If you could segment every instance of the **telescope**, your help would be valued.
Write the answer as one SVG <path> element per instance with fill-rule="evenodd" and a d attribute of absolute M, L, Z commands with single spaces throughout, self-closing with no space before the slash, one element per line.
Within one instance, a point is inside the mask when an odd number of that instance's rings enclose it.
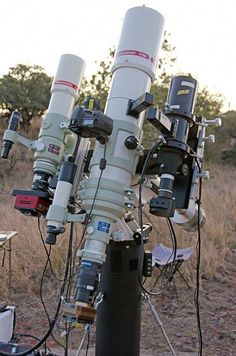
<path fill-rule="evenodd" d="M 208 177 L 208 172 L 201 172 L 205 141 L 213 141 L 204 133 L 208 125 L 220 125 L 220 119 L 210 120 L 194 115 L 194 106 L 197 93 L 197 81 L 189 76 L 177 76 L 173 78 L 163 112 L 154 106 L 154 98 L 150 93 L 158 61 L 158 52 L 161 45 L 164 23 L 163 15 L 154 10 L 144 6 L 129 9 L 126 13 L 112 68 L 112 80 L 104 112 L 100 112 L 98 101 L 89 97 L 82 106 L 74 107 L 84 70 L 84 61 L 75 55 L 62 55 L 51 90 L 52 94 L 47 114 L 42 122 L 38 140 L 32 142 L 18 134 L 17 128 L 19 113 L 13 113 L 8 129 L 4 132 L 2 157 L 6 159 L 14 142 L 19 142 L 35 150 L 33 171 L 34 177 L 31 191 L 13 190 L 16 197 L 15 208 L 25 214 L 44 218 L 47 223 L 46 244 L 55 245 L 59 234 L 64 233 L 66 223 L 77 222 L 84 225 L 83 242 L 77 252 L 78 270 L 76 277 L 76 292 L 73 300 L 65 301 L 63 314 L 66 320 L 88 324 L 93 324 L 97 313 L 96 355 L 101 356 L 105 354 L 114 355 L 139 355 L 141 315 L 141 293 L 140 276 L 151 276 L 151 256 L 142 246 L 147 239 L 152 226 L 148 224 L 141 226 L 135 221 L 134 214 L 135 207 L 133 181 L 136 176 L 142 174 L 140 185 L 147 178 L 154 183 L 150 186 L 154 192 L 149 204 L 151 214 L 168 218 L 188 231 L 194 231 L 205 223 L 205 213 L 197 204 L 197 190 L 200 178 Z M 151 154 L 145 152 L 142 146 L 143 126 L 145 118 L 160 132 L 160 138 Z M 91 157 L 89 150 L 91 137 L 96 139 L 96 144 Z M 79 212 L 75 212 L 75 203 L 80 206 Z M 98 295 L 102 296 L 101 303 L 97 303 Z M 88 177 L 84 175 L 85 169 L 89 170 Z M 145 165 L 147 172 L 142 172 Z"/>
<path fill-rule="evenodd" d="M 12 195 L 16 195 L 15 208 L 26 214 L 33 216 L 45 216 L 52 199 L 50 191 L 50 184 L 52 177 L 58 175 L 62 161 L 73 155 L 77 140 L 77 136 L 72 131 L 68 130 L 67 125 L 72 113 L 75 102 L 77 99 L 84 71 L 85 63 L 81 58 L 74 55 L 64 54 L 61 57 L 58 67 L 51 89 L 51 97 L 48 109 L 40 129 L 38 140 L 32 141 L 22 136 L 16 131 L 18 126 L 17 119 L 20 115 L 14 111 L 11 117 L 8 128 L 4 133 L 3 142 L 2 158 L 7 158 L 13 143 L 17 142 L 21 143 L 31 149 L 35 150 L 33 171 L 34 177 L 31 190 L 14 190 Z"/>

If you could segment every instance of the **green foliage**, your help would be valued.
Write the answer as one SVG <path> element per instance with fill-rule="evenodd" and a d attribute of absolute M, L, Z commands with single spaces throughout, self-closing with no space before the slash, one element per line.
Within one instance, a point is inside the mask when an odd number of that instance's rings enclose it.
<path fill-rule="evenodd" d="M 198 91 L 196 103 L 195 108 L 195 114 L 199 116 L 202 116 L 209 119 L 217 117 L 221 112 L 223 104 L 223 99 L 222 95 L 218 94 L 211 94 L 208 90 L 207 88 L 202 88 L 204 89 Z"/>
<path fill-rule="evenodd" d="M 164 33 L 164 37 L 162 45 L 161 52 L 162 53 L 158 61 L 158 68 L 157 72 L 158 78 L 158 82 L 162 84 L 162 86 L 168 86 L 170 82 L 171 78 L 170 72 L 173 68 L 174 64 L 176 63 L 175 48 L 171 43 L 170 36 L 170 32 L 169 34 L 166 30 Z"/>
<path fill-rule="evenodd" d="M 221 115 L 222 121 L 222 126 L 218 128 L 215 128 L 214 133 L 216 140 L 216 144 L 206 144 L 206 151 L 205 157 L 207 161 L 211 161 L 226 164 L 232 165 L 236 166 L 236 111 L 229 111 Z"/>
<path fill-rule="evenodd" d="M 0 79 L 0 107 L 5 113 L 10 115 L 12 111 L 17 110 L 22 114 L 22 125 L 25 130 L 29 129 L 30 121 L 34 116 L 42 116 L 46 109 L 47 108 L 50 96 L 50 88 L 52 79 L 45 73 L 42 67 L 36 65 L 30 66 L 19 64 L 14 67 L 10 68 L 9 72 Z"/>
<path fill-rule="evenodd" d="M 91 80 L 84 79 L 82 85 L 82 92 L 79 99 L 80 104 L 83 102 L 86 97 L 91 96 L 95 98 L 98 98 L 100 102 L 101 110 L 104 110 L 109 89 L 112 75 L 111 74 L 111 67 L 113 60 L 115 52 L 115 49 L 109 49 L 109 54 L 107 58 L 107 61 L 102 61 L 99 63 L 98 72 L 92 76 Z"/>
<path fill-rule="evenodd" d="M 79 101 L 81 105 L 84 99 L 88 96 L 97 97 L 100 101 L 101 109 L 104 110 L 109 89 L 111 82 L 111 68 L 113 61 L 115 53 L 115 49 L 110 47 L 108 56 L 106 61 L 101 61 L 99 64 L 98 70 L 96 74 L 94 74 L 90 80 L 85 79 L 83 80 L 81 93 Z M 167 93 L 167 89 L 163 91 L 163 87 L 167 88 L 167 84 L 168 85 L 171 79 L 171 77 L 168 73 L 173 66 L 176 60 L 174 53 L 175 49 L 170 42 L 170 34 L 166 32 L 164 34 L 164 39 L 162 45 L 162 55 L 158 62 L 158 82 L 161 83 L 160 88 L 160 92 L 157 96 L 156 102 L 155 104 L 163 103 L 165 99 L 161 100 L 164 98 L 164 94 Z M 155 88 L 155 83 L 154 85 L 153 94 L 159 93 Z"/>

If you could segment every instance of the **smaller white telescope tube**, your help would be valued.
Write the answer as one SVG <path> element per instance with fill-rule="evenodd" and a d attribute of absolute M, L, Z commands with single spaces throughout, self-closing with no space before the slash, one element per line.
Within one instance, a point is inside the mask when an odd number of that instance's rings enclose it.
<path fill-rule="evenodd" d="M 48 109 L 48 113 L 55 113 L 59 114 L 64 115 L 69 118 L 71 115 L 75 101 L 78 98 L 79 90 L 83 77 L 85 67 L 85 63 L 83 59 L 77 56 L 70 54 L 65 54 L 61 56 L 57 71 L 51 87 L 51 94 L 52 94 Z"/>
<path fill-rule="evenodd" d="M 77 56 L 70 54 L 65 54 L 61 56 L 56 75 L 52 84 L 51 91 L 52 95 L 50 101 L 47 114 L 42 122 L 39 134 L 39 145 L 40 149 L 35 154 L 34 173 L 41 173 L 53 176 L 57 171 L 59 165 L 61 164 L 65 150 L 72 151 L 76 143 L 76 135 L 65 130 L 66 125 L 70 119 L 75 102 L 78 97 L 80 87 L 82 80 L 85 67 L 85 63 L 84 60 Z"/>

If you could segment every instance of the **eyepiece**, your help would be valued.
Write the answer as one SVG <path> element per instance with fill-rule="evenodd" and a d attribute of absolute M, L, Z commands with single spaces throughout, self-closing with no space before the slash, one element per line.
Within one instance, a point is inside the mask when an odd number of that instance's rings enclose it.
<path fill-rule="evenodd" d="M 20 118 L 20 113 L 16 111 L 14 111 L 11 116 L 9 123 L 8 128 L 3 138 L 3 146 L 2 150 L 1 155 L 2 158 L 7 159 L 9 155 L 11 149 L 14 142 L 13 140 L 9 139 L 12 133 L 8 131 L 12 131 L 16 132 Z"/>

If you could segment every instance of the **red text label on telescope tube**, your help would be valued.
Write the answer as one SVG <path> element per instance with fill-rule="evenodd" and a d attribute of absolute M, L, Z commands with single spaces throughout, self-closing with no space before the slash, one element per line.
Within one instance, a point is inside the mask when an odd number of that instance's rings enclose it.
<path fill-rule="evenodd" d="M 53 83 L 56 85 L 61 85 L 68 86 L 74 89 L 74 90 L 78 90 L 78 86 L 74 84 L 71 82 L 63 80 L 57 80 Z"/>
<path fill-rule="evenodd" d="M 154 62 L 154 58 L 152 56 L 152 58 L 146 53 L 141 51 L 135 50 L 123 50 L 117 53 L 117 57 L 122 56 L 129 55 L 141 57 L 147 60 L 149 60 L 153 63 Z"/>

